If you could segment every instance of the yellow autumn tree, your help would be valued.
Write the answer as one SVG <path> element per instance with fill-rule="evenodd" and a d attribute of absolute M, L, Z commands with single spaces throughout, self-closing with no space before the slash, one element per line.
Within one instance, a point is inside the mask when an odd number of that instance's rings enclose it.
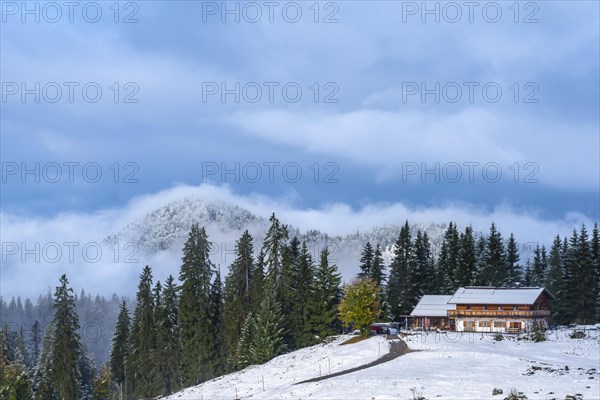
<path fill-rule="evenodd" d="M 366 337 L 370 331 L 370 326 L 381 313 L 381 297 L 380 288 L 374 280 L 368 279 L 358 279 L 345 287 L 343 298 L 338 308 L 341 321 L 346 325 L 353 323 L 357 329 L 361 330 L 361 336 Z"/>

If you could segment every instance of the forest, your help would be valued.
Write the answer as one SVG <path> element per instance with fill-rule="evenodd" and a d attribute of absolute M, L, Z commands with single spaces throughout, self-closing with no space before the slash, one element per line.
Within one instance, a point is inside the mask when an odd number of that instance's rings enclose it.
<path fill-rule="evenodd" d="M 438 254 L 433 254 L 427 233 L 419 230 L 412 236 L 407 220 L 394 244 L 392 261 L 385 265 L 380 244 L 367 243 L 362 250 L 357 278 L 345 284 L 326 247 L 315 260 L 305 242 L 290 236 L 287 227 L 272 214 L 266 236 L 258 242 L 246 230 L 236 242 L 235 257 L 224 280 L 210 258 L 211 242 L 204 228 L 193 224 L 182 251 L 182 260 L 177 277 L 169 276 L 164 282 L 154 281 L 150 265 L 141 270 L 135 299 L 93 297 L 82 290 L 77 296 L 65 276 L 61 276 L 55 291 L 38 297 L 36 305 L 29 299 L 0 300 L 2 322 L 0 362 L 0 399 L 126 399 L 149 398 L 168 394 L 253 364 L 261 364 L 280 354 L 319 343 L 348 329 L 347 300 L 358 282 L 368 282 L 376 295 L 375 318 L 384 321 L 397 321 L 410 312 L 423 294 L 451 294 L 460 286 L 544 286 L 557 298 L 551 302 L 552 324 L 600 322 L 600 245 L 598 224 L 589 233 L 584 225 L 567 237 L 556 236 L 549 250 L 544 246 L 536 246 L 531 257 L 521 261 L 517 241 L 512 233 L 505 237 L 491 224 L 488 234 L 476 237 L 470 225 L 461 230 L 453 222 L 448 225 Z"/>

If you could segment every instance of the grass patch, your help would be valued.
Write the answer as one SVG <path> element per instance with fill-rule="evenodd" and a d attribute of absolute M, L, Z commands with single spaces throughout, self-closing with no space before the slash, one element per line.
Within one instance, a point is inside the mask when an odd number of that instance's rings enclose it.
<path fill-rule="evenodd" d="M 355 336 L 341 343 L 340 344 L 340 345 L 344 345 L 356 343 L 367 339 L 370 337 Z"/>

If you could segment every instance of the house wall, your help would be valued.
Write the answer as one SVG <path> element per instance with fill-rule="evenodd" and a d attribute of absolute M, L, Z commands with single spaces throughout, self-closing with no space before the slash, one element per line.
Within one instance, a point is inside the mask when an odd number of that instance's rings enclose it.
<path fill-rule="evenodd" d="M 547 321 L 543 319 L 509 318 L 483 318 L 474 317 L 470 318 L 457 318 L 455 326 L 456 331 L 485 332 L 490 333 L 499 332 L 503 333 L 516 332 L 529 332 L 533 330 L 536 324 L 538 324 L 547 327 Z"/>

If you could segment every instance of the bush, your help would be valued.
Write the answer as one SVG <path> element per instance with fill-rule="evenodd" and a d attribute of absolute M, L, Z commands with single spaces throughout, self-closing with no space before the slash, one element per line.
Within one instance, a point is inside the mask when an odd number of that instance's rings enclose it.
<path fill-rule="evenodd" d="M 512 388 L 508 396 L 503 399 L 506 400 L 527 400 L 528 398 L 521 392 L 514 388 Z"/>
<path fill-rule="evenodd" d="M 529 334 L 528 339 L 532 341 L 537 343 L 539 342 L 543 342 L 547 340 L 546 331 L 544 327 L 540 325 L 539 325 L 535 327 L 533 332 Z"/>
<path fill-rule="evenodd" d="M 576 331 L 578 330 L 574 331 L 570 334 L 570 338 L 573 339 L 582 339 L 586 337 L 586 334 L 582 331 Z"/>
<path fill-rule="evenodd" d="M 504 340 L 504 336 L 501 334 L 503 333 L 497 332 L 493 337 L 495 341 L 500 341 Z"/>

